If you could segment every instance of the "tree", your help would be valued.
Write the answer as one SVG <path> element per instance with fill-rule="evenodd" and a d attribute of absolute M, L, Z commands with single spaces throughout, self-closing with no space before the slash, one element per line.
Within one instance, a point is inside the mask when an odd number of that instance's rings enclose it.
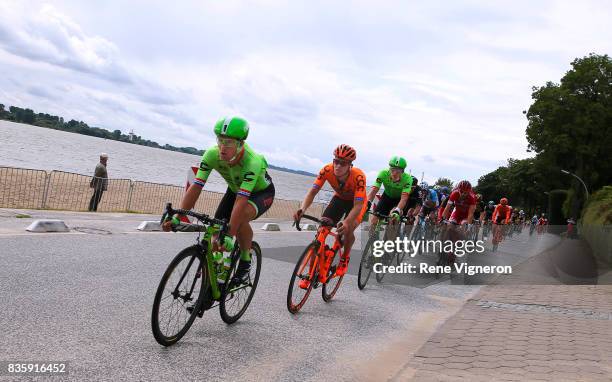
<path fill-rule="evenodd" d="M 610 152 L 612 145 L 612 61 L 608 55 L 591 54 L 586 57 L 575 59 L 571 64 L 572 68 L 564 75 L 559 84 L 547 82 L 545 86 L 533 88 L 532 98 L 534 102 L 525 113 L 528 120 L 526 132 L 530 150 L 536 152 L 539 160 L 553 165 L 554 177 L 565 183 L 566 187 L 571 185 L 574 191 L 571 195 L 576 196 L 572 214 L 577 217 L 580 204 L 584 202 L 585 196 L 582 186 L 575 178 L 562 175 L 559 169 L 565 169 L 577 175 L 584 180 L 591 189 L 597 189 L 612 182 L 612 163 Z"/>
<path fill-rule="evenodd" d="M 27 124 L 33 124 L 35 121 L 35 115 L 32 109 L 25 109 L 23 112 L 23 114 L 22 121 Z"/>
<path fill-rule="evenodd" d="M 453 183 L 450 179 L 441 177 L 433 184 L 442 187 L 447 187 L 450 189 L 454 188 L 453 187 Z"/>
<path fill-rule="evenodd" d="M 17 122 L 22 122 L 24 113 L 23 109 L 19 108 L 20 107 L 11 106 L 9 109 L 10 113 L 12 116 L 12 120 L 16 121 Z"/>

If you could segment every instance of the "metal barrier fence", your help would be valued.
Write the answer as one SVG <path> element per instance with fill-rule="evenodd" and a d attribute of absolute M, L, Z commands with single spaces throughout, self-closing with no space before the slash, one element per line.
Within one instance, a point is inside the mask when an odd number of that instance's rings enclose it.
<path fill-rule="evenodd" d="M 7 208 L 68 210 L 73 211 L 87 211 L 95 189 L 90 187 L 94 178 L 86 175 L 55 170 L 50 172 L 40 170 L 6 167 L 0 166 L 0 207 Z M 106 179 L 107 184 L 97 208 L 97 212 L 127 212 L 161 214 L 167 201 L 178 206 L 185 187 L 124 179 Z M 291 219 L 293 212 L 299 207 L 300 201 L 275 198 L 273 205 L 262 217 L 282 219 Z M 223 195 L 222 193 L 204 190 L 199 197 L 195 210 L 210 214 L 214 213 Z M 308 213 L 321 215 L 326 203 L 314 202 Z"/>
<path fill-rule="evenodd" d="M 47 184 L 47 179 L 48 175 L 46 171 L 27 169 L 21 169 L 6 167 L 0 167 L 0 206 L 4 206 L 14 208 L 42 208 Z"/>

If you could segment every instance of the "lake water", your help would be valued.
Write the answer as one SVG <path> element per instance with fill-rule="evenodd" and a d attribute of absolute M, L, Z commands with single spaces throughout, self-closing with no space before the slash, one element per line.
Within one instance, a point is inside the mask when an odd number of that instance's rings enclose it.
<path fill-rule="evenodd" d="M 190 166 L 199 166 L 200 156 L 148 147 L 34 126 L 4 121 L 0 121 L 0 166 L 48 170 L 58 170 L 88 175 L 92 175 L 100 153 L 104 152 L 109 155 L 108 166 L 109 177 L 144 181 L 184 186 Z M 312 185 L 313 177 L 279 171 L 268 169 L 276 188 L 276 197 L 284 199 L 301 200 Z M 226 190 L 225 181 L 214 171 L 206 185 L 207 190 L 222 192 Z M 331 196 L 329 191 L 320 194 L 323 200 L 327 199 Z"/>

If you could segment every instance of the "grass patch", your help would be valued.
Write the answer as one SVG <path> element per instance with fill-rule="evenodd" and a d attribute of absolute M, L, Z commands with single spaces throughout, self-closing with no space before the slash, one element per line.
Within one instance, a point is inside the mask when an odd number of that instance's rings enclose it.
<path fill-rule="evenodd" d="M 31 218 L 31 216 L 27 214 L 18 214 L 14 217 L 19 218 Z"/>

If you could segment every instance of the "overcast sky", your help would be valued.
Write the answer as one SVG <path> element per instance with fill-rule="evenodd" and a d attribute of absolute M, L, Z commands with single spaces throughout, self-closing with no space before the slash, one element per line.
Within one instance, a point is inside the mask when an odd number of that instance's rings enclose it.
<path fill-rule="evenodd" d="M 506 158 L 527 158 L 525 133 L 526 119 L 522 113 L 531 103 L 531 87 L 561 79 L 573 59 L 593 52 L 604 54 L 612 52 L 612 3 L 605 1 L 428 1 L 274 1 L 129 1 L 86 2 L 82 1 L 33 2 L 0 0 L 0 103 L 30 108 L 112 130 L 130 131 L 159 143 L 205 148 L 214 143 L 213 124 L 220 116 L 238 114 L 251 122 L 249 143 L 273 164 L 315 172 L 331 159 L 332 149 L 341 142 L 355 146 L 359 155 L 355 165 L 367 171 L 370 183 L 393 155 L 404 155 L 412 172 L 431 181 L 440 176 L 476 181 L 478 177 L 506 163 Z"/>

